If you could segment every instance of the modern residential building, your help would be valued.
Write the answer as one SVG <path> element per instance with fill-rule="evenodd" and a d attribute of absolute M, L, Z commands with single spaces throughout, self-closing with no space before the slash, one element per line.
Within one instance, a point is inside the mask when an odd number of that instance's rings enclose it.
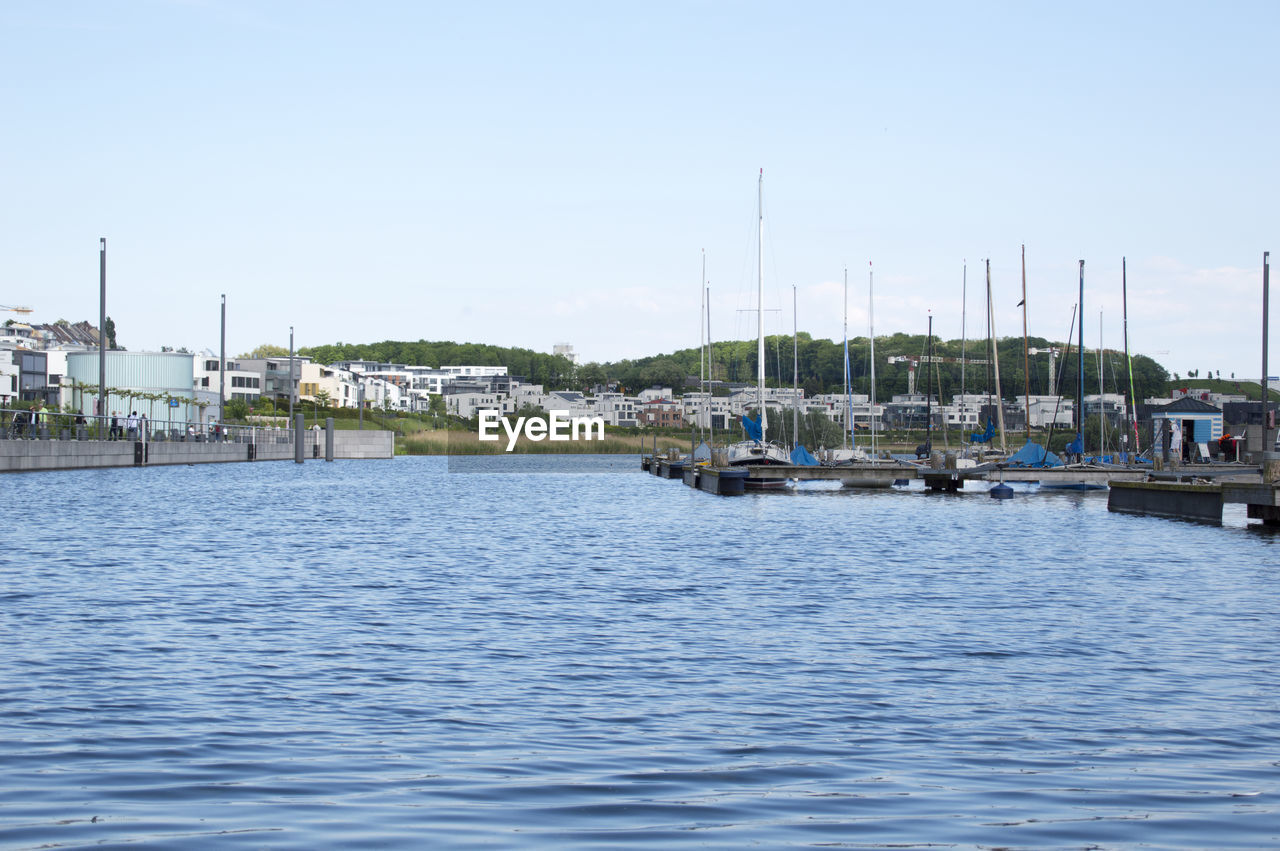
<path fill-rule="evenodd" d="M 679 427 L 684 425 L 684 410 L 680 402 L 664 398 L 657 398 L 646 401 L 641 398 L 636 417 L 637 424 L 642 427 L 650 426 L 659 427 Z"/>
<path fill-rule="evenodd" d="M 228 359 L 226 364 L 225 392 L 227 401 L 235 399 L 244 401 L 251 405 L 255 405 L 262 394 L 263 374 L 245 362 Z M 193 388 L 200 398 L 216 406 L 218 401 L 218 393 L 223 384 L 220 375 L 220 358 L 206 351 L 193 360 Z"/>

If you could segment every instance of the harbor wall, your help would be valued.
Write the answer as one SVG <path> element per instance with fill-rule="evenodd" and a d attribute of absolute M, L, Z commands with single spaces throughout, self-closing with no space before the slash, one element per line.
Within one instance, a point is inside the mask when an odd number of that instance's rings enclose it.
<path fill-rule="evenodd" d="M 294 444 L 286 439 L 255 443 L 244 442 L 162 441 L 147 442 L 122 440 L 110 441 L 88 440 L 17 440 L 0 440 L 0 473 L 210 463 L 293 460 L 295 456 Z M 334 431 L 334 458 L 340 460 L 363 459 L 390 459 L 394 452 L 394 432 L 377 430 L 353 431 Z M 309 460 L 324 459 L 324 433 L 305 435 L 304 458 Z"/>

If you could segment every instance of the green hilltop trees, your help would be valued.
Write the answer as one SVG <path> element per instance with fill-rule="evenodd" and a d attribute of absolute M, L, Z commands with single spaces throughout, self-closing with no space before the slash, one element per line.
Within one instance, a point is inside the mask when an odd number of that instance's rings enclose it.
<path fill-rule="evenodd" d="M 420 340 L 356 344 L 335 343 L 298 350 L 319 363 L 360 360 L 438 367 L 445 365 L 506 365 L 509 374 L 548 388 L 585 390 L 615 382 L 629 394 L 651 386 L 671 387 L 674 395 L 697 389 L 700 352 L 696 347 L 632 360 L 574 365 L 566 358 L 525 349 L 478 344 Z M 798 333 L 799 382 L 809 396 L 843 390 L 843 344 Z M 926 335 L 897 333 L 876 338 L 876 395 L 881 402 L 908 391 L 908 362 L 889 363 L 891 357 L 921 358 L 926 352 Z M 713 347 L 713 377 L 720 382 L 752 384 L 756 381 L 757 341 L 750 340 L 716 342 Z M 999 339 L 1001 394 L 1010 400 L 1024 393 L 1024 346 L 1021 337 Z M 946 401 L 961 391 L 961 364 L 953 362 L 916 366 L 916 391 L 932 390 Z M 793 343 L 790 334 L 766 337 L 766 373 L 769 386 L 791 387 L 793 371 Z M 1031 336 L 1028 347 L 1061 351 L 1056 361 L 1058 393 L 1069 398 L 1076 394 L 1079 366 L 1075 347 Z M 1166 394 L 1170 375 L 1162 366 L 1144 355 L 1132 356 L 1135 390 L 1139 399 Z M 869 340 L 862 336 L 848 341 L 852 393 L 867 394 L 870 390 Z M 1123 351 L 1103 350 L 1104 392 L 1128 394 L 1128 374 Z M 933 340 L 936 357 L 986 359 L 986 340 Z M 963 387 L 970 394 L 985 394 L 993 387 L 988 366 L 971 364 L 964 367 Z M 1030 355 L 1030 392 L 1036 396 L 1049 394 L 1048 354 Z M 1098 393 L 1098 352 L 1085 351 L 1084 394 Z"/>

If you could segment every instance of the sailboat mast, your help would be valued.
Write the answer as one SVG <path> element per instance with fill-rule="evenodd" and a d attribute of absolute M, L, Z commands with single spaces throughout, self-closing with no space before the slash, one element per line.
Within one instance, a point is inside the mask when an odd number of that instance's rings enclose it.
<path fill-rule="evenodd" d="M 967 344 L 966 329 L 967 294 L 967 260 L 964 260 L 962 268 L 962 344 L 961 367 L 961 398 L 963 399 L 966 393 L 966 348 Z"/>
<path fill-rule="evenodd" d="M 926 420 L 925 424 L 926 438 L 925 443 L 926 451 L 931 457 L 932 445 L 932 428 L 931 416 L 932 380 L 933 376 L 927 364 L 926 369 L 929 379 L 925 386 L 926 394 Z M 932 330 L 932 316 L 930 311 L 928 317 L 928 331 L 926 351 L 928 356 L 927 361 L 931 366 L 933 357 Z"/>
<path fill-rule="evenodd" d="M 714 382 L 713 371 L 713 352 L 710 319 L 710 305 L 709 284 L 705 288 L 705 301 L 707 305 L 706 318 L 706 339 L 708 371 L 706 404 L 706 414 L 708 427 L 709 445 L 714 445 L 714 428 L 712 418 L 711 393 Z"/>
<path fill-rule="evenodd" d="M 761 167 L 758 185 L 758 309 L 758 400 L 760 409 L 761 443 L 767 442 L 767 418 L 765 406 L 765 352 L 763 312 L 764 314 L 763 299 L 764 290 L 763 285 L 763 171 Z"/>
<path fill-rule="evenodd" d="M 792 399 L 793 409 L 793 426 L 792 445 L 793 449 L 799 445 L 798 434 L 798 337 L 797 302 L 797 288 L 793 283 L 793 395 Z"/>
<path fill-rule="evenodd" d="M 1024 335 L 1024 400 L 1026 416 L 1026 439 L 1029 444 L 1031 440 L 1029 388 L 1029 348 L 1027 326 L 1025 246 L 1023 243 L 1022 248 L 1022 300 Z"/>
<path fill-rule="evenodd" d="M 700 283 L 700 295 L 702 299 L 701 313 L 699 318 L 700 334 L 700 390 L 704 395 L 707 391 L 706 376 L 706 339 L 703 321 L 707 310 L 705 284 L 705 270 L 706 266 L 705 249 L 702 250 L 702 271 Z M 701 437 L 704 432 L 705 426 L 700 421 L 698 432 Z"/>
<path fill-rule="evenodd" d="M 1085 262 L 1082 258 L 1079 262 L 1079 307 L 1081 320 L 1078 331 L 1078 369 L 1077 392 L 1077 411 L 1076 415 L 1077 437 L 1080 441 L 1080 445 L 1083 450 L 1083 425 L 1084 419 L 1083 396 L 1084 377 L 1083 318 L 1083 271 Z"/>
<path fill-rule="evenodd" d="M 847 328 L 848 300 L 847 267 L 844 271 L 844 312 L 843 327 L 844 371 L 845 426 L 842 432 L 842 449 L 848 449 L 848 438 L 852 428 L 852 405 L 850 397 L 850 371 Z"/>
<path fill-rule="evenodd" d="M 873 267 L 869 260 L 869 332 L 870 354 L 870 410 L 869 415 L 871 431 L 871 452 L 873 459 L 876 453 L 876 424 L 875 420 L 876 398 L 875 342 L 874 327 L 874 302 Z"/>
<path fill-rule="evenodd" d="M 1269 451 L 1272 446 L 1268 424 L 1269 398 L 1268 351 L 1269 315 L 1269 250 L 1263 255 L 1262 353 L 1261 399 L 1262 407 L 1261 429 L 1263 440 L 1263 451 Z"/>
<path fill-rule="evenodd" d="M 1122 257 L 1122 302 L 1125 354 L 1129 380 L 1130 394 L 1129 419 L 1132 424 L 1134 440 L 1133 451 L 1135 455 L 1140 452 L 1136 414 L 1136 396 L 1134 388 L 1132 365 L 1129 349 L 1127 330 L 1127 259 Z"/>
<path fill-rule="evenodd" d="M 1099 316 L 1098 372 L 1099 386 L 1099 432 L 1100 436 L 1099 451 L 1099 456 L 1105 455 L 1105 420 L 1103 403 L 1104 385 L 1103 334 L 1103 311 L 1100 309 Z"/>
<path fill-rule="evenodd" d="M 1007 452 L 1005 436 L 1005 428 L 999 370 L 998 348 L 996 338 L 996 330 L 994 324 L 994 312 L 991 293 L 990 260 L 986 259 L 986 279 L 988 312 L 994 381 L 995 387 L 995 403 L 997 414 L 997 419 L 1000 435 L 1002 452 Z"/>

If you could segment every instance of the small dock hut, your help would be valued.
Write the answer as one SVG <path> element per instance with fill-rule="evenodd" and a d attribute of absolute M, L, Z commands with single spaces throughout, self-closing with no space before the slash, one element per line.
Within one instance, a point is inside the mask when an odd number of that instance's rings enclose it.
<path fill-rule="evenodd" d="M 1157 450 L 1167 449 L 1171 456 L 1191 460 L 1201 454 L 1207 460 L 1210 442 L 1220 440 L 1223 433 L 1223 412 L 1210 404 L 1190 397 L 1184 397 L 1152 410 L 1151 414 Z"/>

